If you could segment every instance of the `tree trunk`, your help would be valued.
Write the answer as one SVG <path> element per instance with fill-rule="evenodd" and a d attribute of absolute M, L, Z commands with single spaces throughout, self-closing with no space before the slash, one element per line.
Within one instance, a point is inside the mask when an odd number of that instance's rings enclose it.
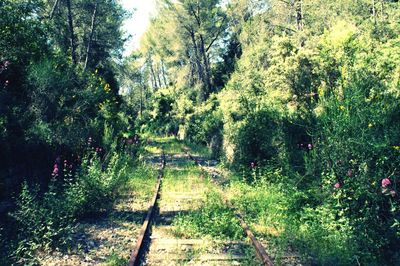
<path fill-rule="evenodd" d="M 97 12 L 98 2 L 96 2 L 94 8 L 92 16 L 91 25 L 91 29 L 89 38 L 87 48 L 85 62 L 84 67 L 84 71 L 86 71 L 88 63 L 91 50 L 93 35 L 94 35 L 96 19 Z"/>
<path fill-rule="evenodd" d="M 374 30 L 376 27 L 377 20 L 376 17 L 376 5 L 375 0 L 372 0 L 372 10 L 373 16 Z"/>
<path fill-rule="evenodd" d="M 56 0 L 53 6 L 50 14 L 49 17 L 50 21 L 54 16 L 55 10 L 56 10 L 59 4 L 60 0 Z"/>
<path fill-rule="evenodd" d="M 298 0 L 296 3 L 296 16 L 297 28 L 299 31 L 303 30 L 304 26 L 303 18 L 302 1 L 303 0 Z"/>
<path fill-rule="evenodd" d="M 68 21 L 70 33 L 70 37 L 71 53 L 71 57 L 74 64 L 78 63 L 77 62 L 76 55 L 76 46 L 74 30 L 73 23 L 73 19 L 71 5 L 71 1 L 73 0 L 66 0 L 67 7 L 68 13 Z"/>
<path fill-rule="evenodd" d="M 156 64 L 156 69 L 157 73 L 156 74 L 158 75 L 156 75 L 160 89 L 162 86 L 162 84 L 160 76 L 161 74 L 159 67 L 160 66 Z"/>
<path fill-rule="evenodd" d="M 166 87 L 168 87 L 166 76 L 166 72 L 164 62 L 165 61 L 161 60 L 161 65 L 162 75 L 165 86 Z"/>
<path fill-rule="evenodd" d="M 156 77 L 153 65 L 153 63 L 150 55 L 149 57 L 149 64 L 152 77 L 153 88 L 156 89 L 158 89 L 158 86 Z"/>
<path fill-rule="evenodd" d="M 197 67 L 197 71 L 199 79 L 199 81 L 203 81 L 204 80 L 203 76 L 204 78 L 203 68 L 201 63 L 201 59 L 199 55 L 198 47 L 196 39 L 193 31 L 191 31 L 190 34 L 193 46 L 193 48 L 195 55 L 195 60 Z"/>
<path fill-rule="evenodd" d="M 143 109 L 143 90 L 145 85 L 143 81 L 142 82 L 142 78 L 139 79 L 141 79 L 140 92 L 140 103 L 139 116 L 142 117 Z"/>
<path fill-rule="evenodd" d="M 202 35 L 200 33 L 200 42 L 201 40 L 200 46 L 200 50 L 202 55 L 205 72 L 204 78 L 205 88 L 206 89 L 204 92 L 205 99 L 207 98 L 211 91 L 211 77 L 210 70 L 207 53 L 206 54 L 204 40 Z"/>

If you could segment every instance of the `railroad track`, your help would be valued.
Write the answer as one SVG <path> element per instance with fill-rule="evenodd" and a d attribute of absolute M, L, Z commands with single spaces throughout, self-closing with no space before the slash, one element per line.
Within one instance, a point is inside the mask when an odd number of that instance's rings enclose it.
<path fill-rule="evenodd" d="M 256 251 L 257 257 L 262 261 L 263 265 L 269 266 L 273 266 L 274 265 L 272 261 L 267 253 L 265 248 L 263 246 L 256 238 L 245 221 L 242 214 L 236 210 L 236 209 L 230 202 L 224 194 L 222 190 L 214 180 L 212 180 L 214 185 L 220 193 L 219 193 L 222 198 L 227 206 L 235 212 L 235 215 L 239 221 L 241 226 L 243 229 L 246 235 L 250 240 L 252 245 Z M 203 165 L 194 157 L 187 151 L 186 152 L 189 158 L 195 162 L 197 166 L 199 166 L 202 170 L 207 172 L 207 170 L 205 170 Z"/>
<path fill-rule="evenodd" d="M 149 247 L 149 242 L 154 240 L 159 242 L 157 244 L 169 244 L 172 242 L 176 242 L 179 246 L 192 245 L 197 242 L 201 242 L 203 240 L 186 240 L 155 238 L 151 239 L 151 235 L 152 231 L 151 227 L 156 217 L 158 206 L 158 200 L 160 197 L 160 192 L 166 164 L 165 154 L 163 153 L 161 157 L 161 164 L 159 170 L 155 193 L 154 194 L 149 207 L 146 217 L 142 226 L 135 246 L 131 253 L 129 262 L 129 266 L 143 265 L 144 258 Z M 229 207 L 234 211 L 236 216 L 239 221 L 242 228 L 249 239 L 256 252 L 257 257 L 259 258 L 263 265 L 272 266 L 273 263 L 262 244 L 257 240 L 247 224 L 245 222 L 242 215 L 231 205 L 228 199 L 223 195 L 222 190 L 218 185 L 214 183 L 220 193 L 222 198 Z M 199 161 L 187 152 L 186 153 L 191 160 L 195 161 L 197 166 L 204 171 L 203 167 Z M 209 257 L 210 260 L 218 261 L 219 257 L 215 258 Z"/>

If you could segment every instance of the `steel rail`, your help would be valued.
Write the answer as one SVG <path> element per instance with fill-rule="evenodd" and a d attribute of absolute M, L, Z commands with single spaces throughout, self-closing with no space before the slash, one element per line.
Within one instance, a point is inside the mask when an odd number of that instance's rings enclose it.
<path fill-rule="evenodd" d="M 145 244 L 145 239 L 146 235 L 150 233 L 150 230 L 153 219 L 156 212 L 157 205 L 157 201 L 159 197 L 160 190 L 166 162 L 165 161 L 165 155 L 163 152 L 162 155 L 161 164 L 157 180 L 156 189 L 153 197 L 150 203 L 150 206 L 148 210 L 147 215 L 142 225 L 135 247 L 132 251 L 130 257 L 128 265 L 131 266 L 136 266 L 140 265 L 140 261 L 144 253 Z"/>

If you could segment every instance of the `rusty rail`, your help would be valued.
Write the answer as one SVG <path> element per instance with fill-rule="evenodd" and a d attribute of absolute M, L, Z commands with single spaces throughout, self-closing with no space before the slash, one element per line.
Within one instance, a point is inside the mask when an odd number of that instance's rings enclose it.
<path fill-rule="evenodd" d="M 144 253 L 144 247 L 145 249 L 144 241 L 146 236 L 150 231 L 152 221 L 156 212 L 157 206 L 157 201 L 159 197 L 159 194 L 161 186 L 162 179 L 164 174 L 164 170 L 166 162 L 164 153 L 162 153 L 161 165 L 159 171 L 157 180 L 156 189 L 155 193 L 152 199 L 144 222 L 141 228 L 136 244 L 135 248 L 132 250 L 128 265 L 131 266 L 135 266 L 140 265 L 140 260 Z"/>
<path fill-rule="evenodd" d="M 222 198 L 225 203 L 230 209 L 234 210 L 236 216 L 239 221 L 241 226 L 249 239 L 250 239 L 251 243 L 255 249 L 256 251 L 257 257 L 262 261 L 263 265 L 268 266 L 272 266 L 274 265 L 262 244 L 258 241 L 244 220 L 242 214 L 237 211 L 236 209 L 230 202 L 226 197 L 221 189 L 216 182 L 213 182 L 219 191 Z M 200 168 L 204 170 L 204 169 L 203 165 L 187 151 L 186 152 L 190 159 L 194 161 Z"/>

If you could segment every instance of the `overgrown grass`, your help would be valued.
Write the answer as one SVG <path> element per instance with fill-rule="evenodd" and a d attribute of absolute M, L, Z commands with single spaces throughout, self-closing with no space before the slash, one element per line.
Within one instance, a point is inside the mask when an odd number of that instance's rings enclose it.
<path fill-rule="evenodd" d="M 127 190 L 134 191 L 136 199 L 140 199 L 146 201 L 150 200 L 153 194 L 157 177 L 157 172 L 155 168 L 149 165 L 143 164 L 130 169 L 129 174 L 128 180 L 126 184 L 120 188 L 120 194 L 127 194 Z"/>
<path fill-rule="evenodd" d="M 243 230 L 231 209 L 225 205 L 217 191 L 213 190 L 207 193 L 206 198 L 198 210 L 185 214 L 179 215 L 174 221 L 174 225 L 176 226 L 175 233 L 176 235 L 187 238 L 195 238 L 210 237 L 214 239 L 228 239 L 232 240 L 243 239 Z"/>
<path fill-rule="evenodd" d="M 210 150 L 205 146 L 191 143 L 187 141 L 178 140 L 178 139 L 172 136 L 165 136 L 163 137 L 147 135 L 146 137 L 148 140 L 148 144 L 145 148 L 146 151 L 151 154 L 159 154 L 163 151 L 168 154 L 174 154 L 183 153 L 188 150 L 192 155 L 205 157 L 206 158 L 210 158 L 211 154 Z"/>
<path fill-rule="evenodd" d="M 113 253 L 106 258 L 105 266 L 126 266 L 128 264 L 128 260 L 126 258 L 122 257 L 115 253 Z"/>
<path fill-rule="evenodd" d="M 356 247 L 352 243 L 353 232 L 344 218 L 337 217 L 324 205 L 312 206 L 308 205 L 302 206 L 300 202 L 304 200 L 304 195 L 296 189 L 267 181 L 270 177 L 266 176 L 251 184 L 236 177 L 229 185 L 225 191 L 227 196 L 243 215 L 257 237 L 268 241 L 268 250 L 278 263 L 282 263 L 286 255 L 300 255 L 303 262 L 308 264 L 325 265 L 350 265 L 357 262 L 357 258 L 353 255 Z"/>
<path fill-rule="evenodd" d="M 174 137 L 156 137 L 152 136 L 154 137 L 149 137 L 148 145 L 149 144 L 146 148 L 147 151 L 151 153 L 161 153 L 162 151 L 165 153 L 173 154 L 182 153 L 185 151 L 185 144 Z"/>

